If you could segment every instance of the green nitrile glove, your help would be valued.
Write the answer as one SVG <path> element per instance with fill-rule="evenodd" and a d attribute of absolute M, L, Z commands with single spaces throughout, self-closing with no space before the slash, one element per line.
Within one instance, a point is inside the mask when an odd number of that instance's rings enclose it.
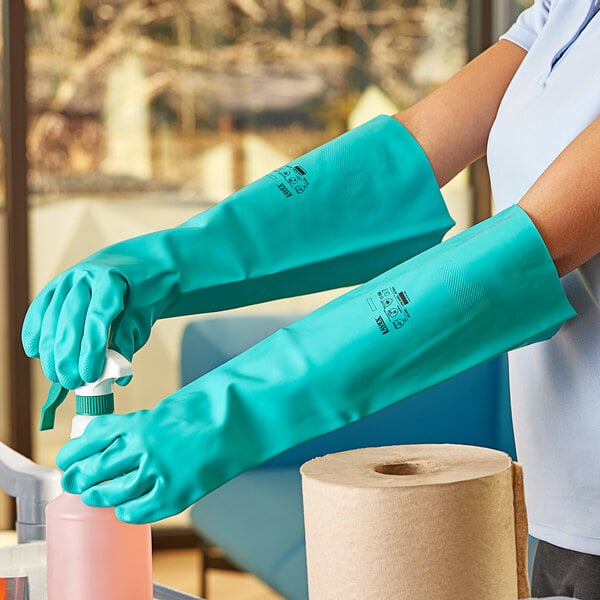
<path fill-rule="evenodd" d="M 282 330 L 162 401 L 153 410 L 95 418 L 81 438 L 69 442 L 58 455 L 57 464 L 64 470 L 63 485 L 67 491 L 82 493 L 84 502 L 100 506 L 116 506 L 116 515 L 124 521 L 147 522 L 175 514 L 234 476 L 303 441 L 335 429 L 397 402 L 512 348 L 554 333 L 565 320 L 574 316 L 544 242 L 526 214 L 517 205 L 398 266 Z"/>
<path fill-rule="evenodd" d="M 394 118 L 382 116 L 336 139 L 251 184 L 218 205 L 178 227 L 118 243 L 96 253 L 52 280 L 33 301 L 25 320 L 22 333 L 24 349 L 29 356 L 39 358 L 47 378 L 71 389 L 97 379 L 101 373 L 107 344 L 129 359 L 148 339 L 152 325 L 159 318 L 219 310 L 360 283 L 437 243 L 452 224 L 427 158 L 413 137 Z"/>

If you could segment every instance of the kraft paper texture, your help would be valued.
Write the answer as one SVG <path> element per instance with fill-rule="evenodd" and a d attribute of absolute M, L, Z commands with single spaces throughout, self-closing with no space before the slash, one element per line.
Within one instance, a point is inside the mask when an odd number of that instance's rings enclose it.
<path fill-rule="evenodd" d="M 484 448 L 456 445 L 409 445 L 359 449 L 325 456 L 304 463 L 302 470 L 309 592 L 310 600 L 514 600 L 530 596 L 527 575 L 527 527 L 520 467 L 505 453 Z"/>

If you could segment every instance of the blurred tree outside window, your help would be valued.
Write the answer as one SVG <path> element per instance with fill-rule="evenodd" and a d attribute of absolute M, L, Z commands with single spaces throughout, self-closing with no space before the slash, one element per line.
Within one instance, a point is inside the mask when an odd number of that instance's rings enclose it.
<path fill-rule="evenodd" d="M 466 59 L 466 0 L 144 0 L 29 0 L 30 21 L 29 38 L 30 71 L 29 94 L 31 125 L 29 140 L 31 192 L 38 201 L 93 194 L 157 192 L 161 195 L 197 197 L 214 202 L 293 155 L 297 155 L 341 133 L 370 111 L 398 110 L 416 101 L 462 66 Z"/>

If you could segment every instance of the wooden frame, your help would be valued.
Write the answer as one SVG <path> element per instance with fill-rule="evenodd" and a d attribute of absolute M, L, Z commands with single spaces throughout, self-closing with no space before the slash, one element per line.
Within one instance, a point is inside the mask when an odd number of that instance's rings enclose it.
<path fill-rule="evenodd" d="M 31 421 L 31 386 L 30 363 L 23 351 L 21 343 L 21 326 L 29 301 L 29 250 L 26 139 L 27 135 L 26 66 L 26 8 L 23 0 L 4 0 L 2 4 L 3 30 L 3 103 L 2 108 L 5 169 L 6 229 L 5 235 L 7 260 L 5 288 L 8 302 L 8 338 L 7 342 L 8 366 L 9 415 L 11 436 L 9 443 L 12 448 L 28 457 L 32 456 Z"/>

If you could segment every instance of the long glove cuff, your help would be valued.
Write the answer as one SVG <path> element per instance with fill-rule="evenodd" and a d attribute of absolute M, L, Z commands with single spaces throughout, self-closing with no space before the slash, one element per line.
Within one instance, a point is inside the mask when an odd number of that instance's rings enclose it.
<path fill-rule="evenodd" d="M 222 309 L 361 283 L 436 244 L 454 223 L 448 213 L 430 164 L 423 150 L 409 132 L 393 117 L 380 116 L 285 165 L 239 191 L 214 208 L 199 215 L 172 231 L 173 240 L 168 247 L 179 256 L 175 263 L 190 267 L 183 269 L 174 300 L 162 316 L 172 316 Z"/>
<path fill-rule="evenodd" d="M 553 263 L 544 242 L 525 212 L 515 206 L 398 266 L 346 294 L 276 334 L 162 402 L 167 412 L 181 401 L 199 406 L 206 420 L 206 401 L 210 406 L 212 424 L 222 433 L 214 437 L 213 462 L 207 455 L 199 497 L 240 472 L 310 438 L 326 433 L 406 398 L 512 348 L 552 334 L 575 313 L 565 295 Z"/>

